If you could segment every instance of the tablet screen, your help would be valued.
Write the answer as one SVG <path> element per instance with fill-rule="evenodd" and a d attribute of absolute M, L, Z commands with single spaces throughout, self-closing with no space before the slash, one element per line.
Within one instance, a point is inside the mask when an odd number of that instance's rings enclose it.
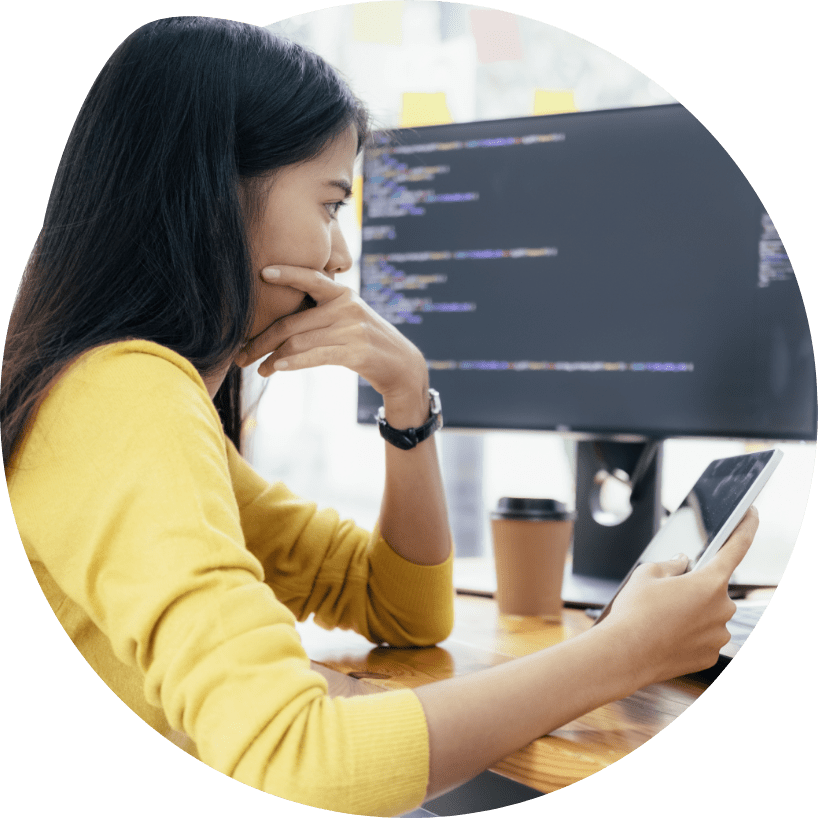
<path fill-rule="evenodd" d="M 667 556 L 659 559 L 669 559 L 679 553 L 686 553 L 693 562 L 699 558 L 704 550 L 718 534 L 774 455 L 774 449 L 762 452 L 717 460 L 709 465 L 684 500 L 675 514 L 670 517 L 656 537 L 668 540 L 660 547 L 672 549 Z"/>
<path fill-rule="evenodd" d="M 774 458 L 781 458 L 775 449 L 761 452 L 716 460 L 708 466 L 676 511 L 665 521 L 629 573 L 645 562 L 659 562 L 671 559 L 681 552 L 689 557 L 691 569 L 707 548 L 719 535 L 735 510 L 747 499 L 747 508 L 754 500 L 761 486 L 755 483 Z M 601 620 L 610 608 L 609 604 L 597 621 Z M 755 487 L 751 497 L 746 496 Z"/>

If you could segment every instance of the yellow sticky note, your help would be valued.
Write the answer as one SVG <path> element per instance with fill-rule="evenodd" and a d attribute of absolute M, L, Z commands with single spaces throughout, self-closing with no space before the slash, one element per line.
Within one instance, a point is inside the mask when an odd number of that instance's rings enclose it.
<path fill-rule="evenodd" d="M 534 115 L 543 115 L 572 112 L 577 111 L 574 99 L 573 91 L 554 91 L 542 89 L 535 89 L 534 97 L 533 112 Z"/>
<path fill-rule="evenodd" d="M 362 226 L 363 200 L 363 180 L 361 175 L 356 175 L 353 180 L 352 189 L 352 199 L 359 227 Z"/>
<path fill-rule="evenodd" d="M 430 125 L 453 123 L 453 120 L 447 106 L 445 92 L 431 93 L 421 93 L 409 92 L 402 95 L 402 106 L 399 127 L 416 127 Z"/>
<path fill-rule="evenodd" d="M 380 2 L 355 3 L 353 10 L 353 35 L 355 40 L 359 42 L 368 42 L 398 45 L 402 45 L 403 0 L 384 0 Z"/>

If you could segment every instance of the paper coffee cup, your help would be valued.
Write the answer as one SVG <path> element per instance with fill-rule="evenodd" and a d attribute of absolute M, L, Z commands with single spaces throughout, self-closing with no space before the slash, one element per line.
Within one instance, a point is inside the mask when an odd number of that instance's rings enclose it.
<path fill-rule="evenodd" d="M 562 609 L 562 586 L 565 564 L 572 537 L 574 516 L 563 503 L 554 500 L 502 497 L 491 517 L 491 524 L 497 584 L 496 600 L 501 613 L 509 614 L 560 617 Z"/>

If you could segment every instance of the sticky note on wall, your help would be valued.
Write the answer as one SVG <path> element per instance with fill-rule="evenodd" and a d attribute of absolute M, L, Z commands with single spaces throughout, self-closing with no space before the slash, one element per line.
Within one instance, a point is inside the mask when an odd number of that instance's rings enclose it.
<path fill-rule="evenodd" d="M 356 3 L 353 8 L 353 35 L 355 40 L 359 42 L 369 42 L 393 45 L 402 45 L 403 4 L 402 0 L 384 0 L 379 2 Z"/>
<path fill-rule="evenodd" d="M 534 95 L 533 112 L 534 115 L 543 115 L 572 112 L 577 111 L 574 99 L 573 91 L 554 91 L 542 89 L 535 89 Z"/>
<path fill-rule="evenodd" d="M 402 106 L 399 127 L 416 127 L 428 125 L 445 124 L 453 122 L 446 100 L 445 92 L 431 93 L 419 93 L 409 92 L 402 95 Z"/>
<path fill-rule="evenodd" d="M 476 9 L 470 11 L 471 26 L 477 49 L 478 61 L 482 63 L 522 59 L 523 51 L 516 15 L 501 11 Z"/>
<path fill-rule="evenodd" d="M 353 181 L 352 190 L 352 202 L 354 207 L 358 225 L 362 226 L 363 202 L 363 179 L 361 175 L 356 175 Z"/>

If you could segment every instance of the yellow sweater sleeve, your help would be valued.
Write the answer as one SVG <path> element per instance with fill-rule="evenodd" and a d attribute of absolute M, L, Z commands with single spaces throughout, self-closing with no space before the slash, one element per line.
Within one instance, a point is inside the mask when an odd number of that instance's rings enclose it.
<path fill-rule="evenodd" d="M 213 406 L 196 371 L 186 360 L 151 343 L 129 342 L 100 348 L 84 355 L 53 388 L 16 453 L 9 476 L 10 497 L 23 543 L 42 583 L 45 575 L 106 639 L 117 662 L 130 673 L 138 672 L 145 702 L 164 713 L 171 728 L 191 736 L 201 761 L 250 785 L 296 802 L 352 813 L 390 816 L 415 807 L 424 797 L 428 771 L 428 734 L 421 704 L 409 690 L 348 699 L 329 699 L 324 679 L 310 669 L 290 612 L 263 580 L 263 565 L 245 546 L 238 503 L 231 478 L 229 449 Z"/>
<path fill-rule="evenodd" d="M 315 504 L 296 497 L 281 483 L 271 485 L 258 476 L 228 441 L 228 459 L 248 549 L 261 561 L 267 583 L 301 622 L 312 612 L 316 622 L 326 628 L 352 628 L 372 641 L 397 646 L 429 646 L 445 639 L 452 630 L 454 613 L 452 576 L 453 556 L 440 566 L 417 565 L 397 555 L 375 529 L 371 534 L 348 521 L 340 521 L 337 513 L 329 508 L 318 512 Z"/>

